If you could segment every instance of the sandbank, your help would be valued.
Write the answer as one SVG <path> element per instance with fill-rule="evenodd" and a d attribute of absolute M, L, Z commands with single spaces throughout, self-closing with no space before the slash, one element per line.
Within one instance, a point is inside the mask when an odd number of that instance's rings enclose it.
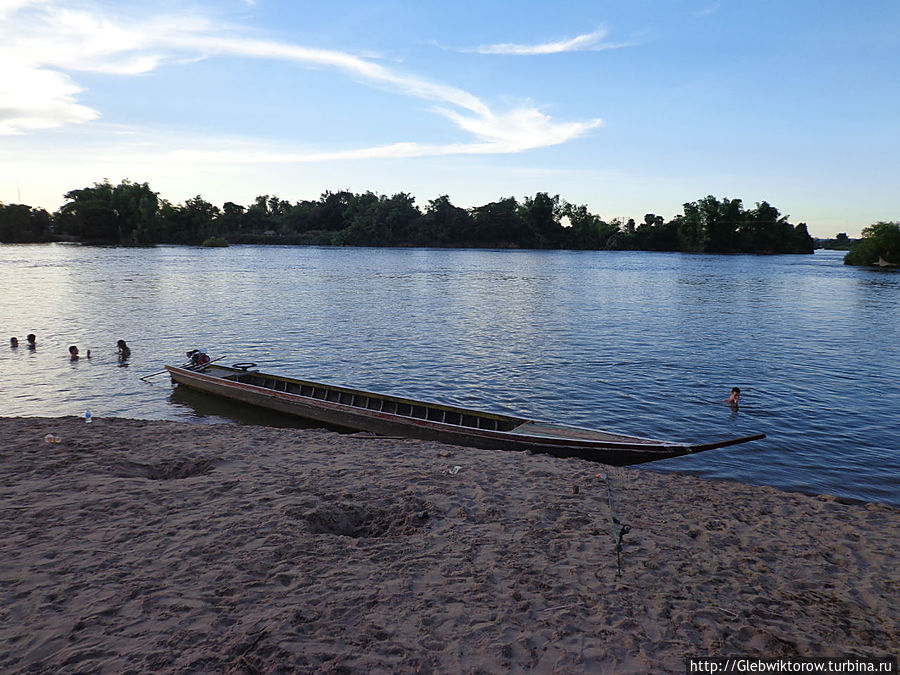
<path fill-rule="evenodd" d="M 114 419 L 0 418 L 0 672 L 225 672 L 508 673 L 684 672 L 688 656 L 886 656 L 900 644 L 900 510 L 882 504 L 848 504 L 829 496 L 812 496 L 689 476 L 610 467 L 579 460 L 313 430 Z M 617 517 L 632 528 L 624 537 L 619 577 L 606 483 L 596 475 L 607 473 Z"/>

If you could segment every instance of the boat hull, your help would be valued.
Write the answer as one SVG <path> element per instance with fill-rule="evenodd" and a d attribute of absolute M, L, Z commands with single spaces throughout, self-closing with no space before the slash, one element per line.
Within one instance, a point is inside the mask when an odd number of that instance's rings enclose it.
<path fill-rule="evenodd" d="M 210 365 L 200 371 L 186 367 L 166 366 L 174 382 L 204 392 L 242 403 L 296 416 L 334 428 L 425 440 L 478 448 L 542 453 L 560 457 L 577 457 L 613 465 L 630 465 L 674 457 L 754 438 L 732 440 L 706 446 L 673 443 L 594 430 L 543 423 L 521 418 L 414 400 L 216 365 Z"/>

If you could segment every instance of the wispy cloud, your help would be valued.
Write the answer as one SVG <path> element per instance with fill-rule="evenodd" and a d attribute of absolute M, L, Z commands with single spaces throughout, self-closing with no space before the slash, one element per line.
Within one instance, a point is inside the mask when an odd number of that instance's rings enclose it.
<path fill-rule="evenodd" d="M 77 102 L 76 96 L 84 90 L 67 76 L 55 71 L 30 67 L 14 63 L 7 63 L 0 78 L 0 135 L 15 134 L 56 127 L 68 124 L 87 122 L 99 118 L 99 112 Z"/>
<path fill-rule="evenodd" d="M 0 18 L 5 18 L 21 8 L 31 5 L 40 4 L 43 0 L 0 0 Z"/>
<path fill-rule="evenodd" d="M 280 61 L 331 68 L 363 84 L 432 102 L 434 111 L 473 137 L 472 142 L 442 145 L 402 142 L 351 151 L 304 153 L 244 153 L 244 161 L 249 161 L 305 161 L 367 157 L 435 155 L 455 153 L 508 153 L 562 143 L 577 138 L 601 123 L 596 119 L 571 123 L 558 123 L 534 107 L 525 106 L 499 112 L 469 91 L 393 68 L 350 53 L 245 36 L 243 29 L 221 24 L 197 14 L 170 14 L 147 17 L 124 17 L 104 13 L 97 5 L 76 7 L 53 0 L 0 0 L 0 60 L 5 66 L 0 78 L 0 134 L 18 134 L 96 120 L 102 113 L 78 102 L 83 89 L 74 78 L 79 71 L 132 76 L 151 72 L 164 64 L 174 64 L 195 59 L 225 56 Z M 569 49 L 596 43 L 603 36 L 598 33 L 566 41 Z M 209 156 L 200 149 L 193 156 Z"/>
<path fill-rule="evenodd" d="M 694 16 L 698 17 L 702 17 L 711 15 L 716 13 L 722 8 L 722 3 L 717 1 L 706 7 L 702 9 L 698 10 L 694 12 Z"/>
<path fill-rule="evenodd" d="M 343 150 L 305 150 L 295 151 L 275 150 L 251 142 L 229 139 L 228 143 L 214 142 L 185 149 L 185 142 L 167 149 L 154 145 L 151 149 L 147 143 L 129 153 L 130 159 L 144 164 L 167 163 L 171 162 L 216 165 L 316 163 L 315 162 L 460 155 L 481 155 L 515 153 L 566 142 L 583 134 L 600 124 L 599 120 L 564 124 L 552 122 L 550 118 L 535 111 L 520 111 L 486 120 L 476 117 L 466 117 L 450 111 L 442 111 L 461 127 L 472 133 L 479 140 L 463 143 L 439 144 L 403 142 Z M 101 161 L 114 161 L 117 157 L 100 152 L 94 157 Z"/>
<path fill-rule="evenodd" d="M 79 71 L 120 75 L 136 75 L 150 72 L 175 55 L 164 50 L 161 38 L 187 33 L 200 34 L 211 27 L 208 22 L 187 16 L 158 17 L 140 21 L 124 21 L 102 16 L 98 10 L 72 9 L 51 0 L 0 0 L 0 61 L 4 66 L 0 74 L 0 136 L 91 121 L 100 117 L 100 112 L 78 102 L 78 95 L 84 91 L 71 74 Z"/>
<path fill-rule="evenodd" d="M 466 51 L 484 54 L 513 55 L 542 55 L 581 51 L 597 51 L 624 47 L 626 44 L 603 43 L 603 39 L 608 35 L 607 30 L 599 30 L 594 32 L 580 35 L 571 38 L 536 44 L 528 44 L 506 43 L 483 45 Z"/>

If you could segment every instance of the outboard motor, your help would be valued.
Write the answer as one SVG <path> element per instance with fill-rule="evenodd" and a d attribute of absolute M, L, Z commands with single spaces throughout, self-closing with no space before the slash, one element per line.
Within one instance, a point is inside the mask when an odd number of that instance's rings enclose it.
<path fill-rule="evenodd" d="M 200 368 L 210 363 L 210 357 L 207 355 L 206 350 L 200 349 L 193 349 L 186 352 L 186 356 L 190 359 L 190 366 L 193 368 Z"/>

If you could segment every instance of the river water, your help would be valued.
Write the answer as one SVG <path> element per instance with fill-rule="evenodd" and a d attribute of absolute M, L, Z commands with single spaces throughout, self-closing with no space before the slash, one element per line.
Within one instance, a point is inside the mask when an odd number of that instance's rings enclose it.
<path fill-rule="evenodd" d="M 174 388 L 164 375 L 142 382 L 141 378 L 181 360 L 189 347 L 203 347 L 226 362 L 253 361 L 266 371 L 577 425 L 674 440 L 707 441 L 764 431 L 766 440 L 647 465 L 646 470 L 675 471 L 900 506 L 900 273 L 842 266 L 839 252 L 819 252 L 811 256 L 721 256 L 639 252 L 506 251 L 235 246 L 221 250 L 183 247 L 107 248 L 56 244 L 0 246 L 0 323 L 5 334 L 0 349 L 0 415 L 9 416 L 95 415 L 196 422 L 285 423 L 282 419 Z M 742 405 L 736 414 L 722 402 L 734 385 L 742 388 Z M 134 351 L 128 365 L 117 364 L 115 344 L 122 337 Z M 91 360 L 68 361 L 67 346 L 93 350 Z M 23 345 L 27 332 L 39 336 L 34 352 Z M 15 334 L 22 344 L 15 351 L 5 344 Z"/>

